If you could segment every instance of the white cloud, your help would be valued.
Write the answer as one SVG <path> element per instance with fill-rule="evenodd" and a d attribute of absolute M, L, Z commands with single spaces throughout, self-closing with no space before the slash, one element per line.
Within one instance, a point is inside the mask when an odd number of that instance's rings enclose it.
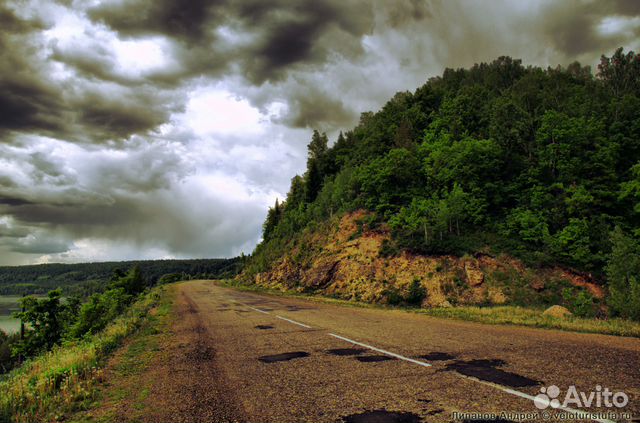
<path fill-rule="evenodd" d="M 238 136 L 262 134 L 267 121 L 265 117 L 245 99 L 239 98 L 226 90 L 214 87 L 207 87 L 195 90 L 190 94 L 185 113 L 180 120 L 197 136 L 218 135 L 234 135 Z"/>

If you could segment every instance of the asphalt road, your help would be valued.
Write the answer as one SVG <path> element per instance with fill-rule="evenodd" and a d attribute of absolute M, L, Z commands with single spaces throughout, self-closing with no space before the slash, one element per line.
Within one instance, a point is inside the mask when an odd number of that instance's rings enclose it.
<path fill-rule="evenodd" d="M 497 326 L 435 318 L 401 311 L 351 307 L 302 299 L 243 292 L 219 286 L 210 280 L 176 284 L 176 313 L 187 317 L 176 335 L 182 342 L 197 346 L 192 365 L 181 373 L 182 385 L 190 386 L 188 399 L 181 398 L 179 389 L 173 401 L 193 403 L 193 420 L 228 421 L 268 422 L 426 422 L 459 421 L 496 415 L 507 421 L 540 421 L 551 414 L 575 421 L 593 421 L 574 411 L 627 413 L 640 418 L 640 339 L 507 326 Z M 538 410 L 532 399 L 552 384 L 558 387 L 561 402 L 571 385 L 588 396 L 595 391 L 592 407 L 582 407 L 574 402 L 567 408 Z M 613 393 L 622 392 L 629 398 L 625 408 L 594 406 L 606 387 Z M 625 398 L 619 395 L 615 398 L 620 404 Z"/>

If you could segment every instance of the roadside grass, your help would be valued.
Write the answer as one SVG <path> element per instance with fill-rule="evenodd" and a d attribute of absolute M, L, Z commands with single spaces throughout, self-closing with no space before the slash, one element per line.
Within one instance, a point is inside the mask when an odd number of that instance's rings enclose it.
<path fill-rule="evenodd" d="M 527 308 L 516 306 L 495 306 L 489 307 L 459 306 L 450 308 L 415 309 L 411 310 L 418 313 L 436 317 L 456 319 L 491 324 L 507 324 L 579 332 L 606 334 L 631 337 L 640 337 L 640 323 L 618 318 L 603 319 L 571 317 L 561 318 L 543 315 L 543 309 Z"/>
<path fill-rule="evenodd" d="M 125 345 L 110 358 L 103 377 L 108 383 L 95 385 L 93 400 L 88 406 L 77 409 L 75 413 L 66 416 L 65 421 L 72 423 L 111 423 L 119 420 L 116 410 L 126 404 L 127 411 L 127 421 L 134 422 L 141 421 L 149 405 L 147 399 L 151 392 L 151 387 L 141 379 L 141 375 L 145 372 L 161 352 L 161 342 L 167 337 L 171 316 L 172 301 L 170 296 L 164 291 L 154 309 L 145 319 L 137 331 L 127 338 Z"/>
<path fill-rule="evenodd" d="M 89 407 L 95 398 L 96 385 L 103 380 L 103 366 L 107 357 L 120 345 L 125 338 L 140 328 L 145 321 L 150 310 L 157 305 L 164 292 L 162 286 L 153 289 L 138 300 L 122 315 L 117 318 L 101 332 L 84 340 L 67 343 L 52 350 L 27 361 L 21 366 L 0 379 L 0 422 L 26 422 L 63 420 L 65 414 Z"/>
<path fill-rule="evenodd" d="M 271 295 L 303 298 L 325 303 L 356 307 L 399 310 L 441 318 L 447 318 L 488 324 L 513 325 L 578 332 L 602 334 L 640 338 L 640 323 L 624 319 L 614 318 L 605 319 L 572 317 L 559 318 L 543 315 L 544 309 L 515 306 L 459 306 L 448 308 L 426 308 L 395 306 L 366 303 L 327 297 L 316 294 L 303 293 L 292 291 L 283 291 L 260 286 L 240 284 L 234 280 L 225 279 L 216 281 L 222 285 L 243 291 L 262 293 Z"/>

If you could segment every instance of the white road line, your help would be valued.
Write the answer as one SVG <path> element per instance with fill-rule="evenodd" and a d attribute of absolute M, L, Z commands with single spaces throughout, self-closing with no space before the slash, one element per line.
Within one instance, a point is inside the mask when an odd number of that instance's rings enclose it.
<path fill-rule="evenodd" d="M 381 349 L 374 347 L 370 345 L 358 342 L 341 336 L 333 333 L 329 333 L 329 335 L 347 342 L 373 350 L 384 354 L 390 356 L 422 366 L 427 367 L 431 367 L 431 364 L 426 362 L 413 359 L 391 352 Z"/>
<path fill-rule="evenodd" d="M 551 399 L 537 399 L 535 396 L 497 384 L 485 381 L 472 377 L 456 373 L 460 377 L 492 387 L 513 395 L 533 401 L 537 401 L 551 408 L 547 411 L 553 411 L 554 409 L 551 405 Z M 607 419 L 599 419 L 591 417 L 595 414 L 567 407 L 559 406 L 556 408 L 586 419 L 588 420 L 595 421 L 602 423 L 617 423 Z"/>
<path fill-rule="evenodd" d="M 423 361 L 413 359 L 363 343 L 333 333 L 329 333 L 328 335 L 353 344 L 393 357 L 425 367 L 431 367 L 432 365 Z M 456 373 L 460 377 L 479 383 L 486 385 L 510 394 L 516 396 L 536 402 L 536 397 L 526 393 L 472 377 Z M 615 423 L 614 421 L 606 419 L 595 419 L 591 418 L 592 414 L 584 411 L 578 410 L 568 407 L 559 406 L 558 409 L 562 410 L 575 415 L 579 417 L 583 417 L 601 423 Z M 277 318 L 308 329 L 312 328 L 311 326 L 277 315 Z M 271 314 L 265 311 L 245 304 L 239 303 L 255 311 L 266 314 Z M 543 400 L 539 399 L 542 403 L 547 402 L 550 407 L 550 400 Z"/>
<path fill-rule="evenodd" d="M 362 343 L 329 332 L 329 335 L 347 342 L 357 345 L 403 360 L 426 367 L 430 367 L 431 364 L 410 358 Z M 479 379 L 456 373 L 460 377 L 486 385 L 516 396 L 534 401 L 536 400 L 536 397 L 525 393 L 496 384 L 484 381 Z M 591 414 L 583 411 L 574 409 L 567 407 L 560 406 L 557 408 L 580 417 L 589 418 L 590 420 Z M 591 419 L 592 420 L 602 423 L 616 423 L 606 419 Z M 550 400 L 545 402 L 550 406 Z"/>
<path fill-rule="evenodd" d="M 275 316 L 280 319 L 300 326 L 309 329 L 313 328 L 312 327 L 308 325 L 292 320 L 278 315 Z"/>

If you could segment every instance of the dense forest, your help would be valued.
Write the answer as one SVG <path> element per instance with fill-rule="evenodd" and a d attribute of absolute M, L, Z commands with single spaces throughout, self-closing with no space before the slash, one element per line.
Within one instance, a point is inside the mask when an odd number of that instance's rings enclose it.
<path fill-rule="evenodd" d="M 103 291 L 112 276 L 135 266 L 139 267 L 142 276 L 151 286 L 159 282 L 171 282 L 183 279 L 215 279 L 232 277 L 239 271 L 242 258 L 228 259 L 161 260 L 67 264 L 49 264 L 9 267 L 0 267 L 0 295 L 20 294 L 43 294 L 60 287 L 65 295 L 80 295 L 84 296 L 97 292 Z"/>
<path fill-rule="evenodd" d="M 373 212 L 366 225 L 372 228 L 383 225 L 391 230 L 393 239 L 384 246 L 384 254 L 393 255 L 405 250 L 420 254 L 461 254 L 487 250 L 511 254 L 533 266 L 562 265 L 591 275 L 608 286 L 611 314 L 640 319 L 640 55 L 620 49 L 610 57 L 603 56 L 595 74 L 576 62 L 568 66 L 544 69 L 525 65 L 507 56 L 466 69 L 446 69 L 442 76 L 433 78 L 414 92 L 398 92 L 380 111 L 363 113 L 357 126 L 341 134 L 330 147 L 327 136 L 315 130 L 308 146 L 307 172 L 293 178 L 287 198 L 269 210 L 262 238 L 244 272 L 250 274 L 262 272 L 286 252 L 299 233 L 337 214 L 362 209 Z"/>

